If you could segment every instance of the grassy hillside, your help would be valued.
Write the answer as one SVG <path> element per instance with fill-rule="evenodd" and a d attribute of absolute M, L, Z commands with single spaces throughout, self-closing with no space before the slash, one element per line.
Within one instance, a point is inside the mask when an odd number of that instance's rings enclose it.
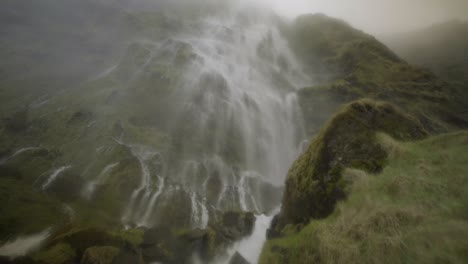
<path fill-rule="evenodd" d="M 304 71 L 319 73 L 322 77 L 316 76 L 317 85 L 300 90 L 300 101 L 310 134 L 316 134 L 309 147 L 294 163 L 288 173 L 281 211 L 275 218 L 268 233 L 270 239 L 265 246 L 260 263 L 465 263 L 468 258 L 465 248 L 468 242 L 467 205 L 466 192 L 468 185 L 466 158 L 468 134 L 464 132 L 435 136 L 467 127 L 468 116 L 462 90 L 455 84 L 445 81 L 429 71 L 407 63 L 373 37 L 351 27 L 345 22 L 321 15 L 306 15 L 298 18 L 292 25 L 289 32 L 290 44 L 308 67 Z"/>
<path fill-rule="evenodd" d="M 353 28 L 345 22 L 319 14 L 301 16 L 294 21 L 290 28 L 286 31 L 292 48 L 308 67 L 304 70 L 315 77 L 316 85 L 300 90 L 300 101 L 311 134 L 317 133 L 316 127 L 320 127 L 336 109 L 338 105 L 365 97 L 392 102 L 398 106 L 412 112 L 423 124 L 427 130 L 437 132 L 447 131 L 454 127 L 468 127 L 468 112 L 461 93 L 457 87 L 442 80 L 428 70 L 409 64 L 395 55 L 392 51 L 372 36 Z"/>
<path fill-rule="evenodd" d="M 270 240 L 265 247 L 260 263 L 420 263 L 466 263 L 468 259 L 468 188 L 468 163 L 468 133 L 460 132 L 430 138 L 422 141 L 401 143 L 384 134 L 378 134 L 377 139 L 389 152 L 390 158 L 388 165 L 381 174 L 375 175 L 356 169 L 347 169 L 343 175 L 346 180 L 353 183 L 349 186 L 350 195 L 347 200 L 339 203 L 334 213 L 326 219 L 311 221 L 298 233 L 295 226 L 289 226 L 285 229 L 283 238 Z"/>

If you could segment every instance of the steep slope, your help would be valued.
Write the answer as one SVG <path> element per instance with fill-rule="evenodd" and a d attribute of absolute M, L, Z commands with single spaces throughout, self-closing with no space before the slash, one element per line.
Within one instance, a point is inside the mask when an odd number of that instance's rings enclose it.
<path fill-rule="evenodd" d="M 360 98 L 364 98 L 342 106 L 313 138 L 309 147 L 294 163 L 288 173 L 281 211 L 274 219 L 268 234 L 270 240 L 265 247 L 260 263 L 388 263 L 423 262 L 445 259 L 460 263 L 467 260 L 461 249 L 468 242 L 458 237 L 454 232 L 466 233 L 465 206 L 461 194 L 466 187 L 467 180 L 463 173 L 467 168 L 459 155 L 466 149 L 466 133 L 444 136 L 419 143 L 412 143 L 408 141 L 420 140 L 434 134 L 466 127 L 466 114 L 460 109 L 466 109 L 457 90 L 431 73 L 406 63 L 374 38 L 352 28 L 344 22 L 321 15 L 308 15 L 298 18 L 291 28 L 290 43 L 309 66 L 310 71 L 319 66 L 326 72 L 332 73 L 321 81 L 325 84 L 303 89 L 300 98 L 306 121 L 314 124 L 323 122 L 325 115 L 318 118 L 314 115 L 316 102 L 328 102 L 331 97 L 337 104 Z M 447 240 L 436 245 L 432 254 L 423 255 L 424 241 L 443 234 Z M 432 197 L 444 197 L 446 204 L 454 204 L 443 217 L 439 217 L 446 207 L 425 206 Z M 450 191 L 439 193 L 431 188 L 408 182 L 402 179 L 420 179 Z M 458 169 L 448 172 L 460 186 L 445 178 L 443 171 L 453 167 Z M 438 161 L 439 157 L 432 150 L 438 146 L 442 155 L 454 157 Z M 408 236 L 397 236 L 421 226 L 423 231 L 410 232 Z M 459 223 L 453 230 L 447 223 L 452 221 Z M 412 198 L 415 192 L 419 195 L 417 200 Z M 429 229 L 435 225 L 442 229 Z M 405 175 L 400 175 L 401 169 L 405 170 Z M 392 189 L 396 181 L 398 186 Z M 410 201 L 407 205 L 400 203 Z M 445 197 L 450 192 L 455 193 Z"/>
<path fill-rule="evenodd" d="M 287 31 L 291 45 L 297 54 L 309 66 L 304 70 L 315 76 L 316 85 L 301 90 L 299 98 L 304 114 L 309 125 L 308 129 L 313 135 L 316 122 L 323 125 L 339 104 L 366 97 L 392 102 L 398 106 L 410 111 L 420 120 L 428 131 L 446 131 L 452 127 L 467 127 L 467 110 L 460 93 L 457 89 L 448 83 L 443 81 L 430 72 L 407 63 L 398 57 L 389 49 L 371 36 L 361 31 L 354 29 L 342 21 L 319 14 L 302 16 L 296 19 Z M 316 114 L 324 110 L 329 113 Z"/>
<path fill-rule="evenodd" d="M 333 214 L 326 219 L 310 221 L 300 232 L 293 226 L 288 227 L 283 238 L 270 240 L 264 249 L 260 263 L 437 263 L 441 261 L 452 263 L 465 263 L 468 257 L 465 249 L 468 245 L 467 190 L 468 184 L 466 159 L 468 134 L 463 132 L 435 137 L 421 141 L 404 143 L 398 142 L 383 134 L 378 135 L 379 140 L 384 147 L 391 149 L 391 156 L 387 167 L 378 175 L 369 174 L 361 170 L 347 169 L 344 175 L 350 183 L 349 189 L 350 195 L 347 200 L 339 204 Z"/>
<path fill-rule="evenodd" d="M 241 8 L 233 1 L 231 6 L 219 8 L 217 1 L 209 1 L 209 6 L 167 4 L 164 9 L 154 8 L 121 7 L 111 10 L 91 2 L 62 1 L 48 0 L 35 13 L 24 4 L 8 1 L 8 23 L 13 26 L 24 23 L 24 31 L 16 38 L 4 39 L 6 50 L 0 50 L 5 57 L 6 78 L 0 79 L 0 201 L 3 205 L 0 218 L 0 254 L 8 254 L 15 242 L 39 234 L 46 237 L 40 250 L 25 258 L 24 262 L 57 263 L 80 262 L 101 254 L 111 259 L 116 253 L 129 255 L 129 264 L 138 258 L 146 262 L 189 263 L 196 254 L 205 262 L 224 255 L 232 243 L 250 235 L 255 220 L 254 213 L 258 215 L 276 210 L 280 203 L 283 180 L 289 165 L 297 155 L 300 142 L 305 138 L 300 110 L 297 106 L 296 83 L 309 79 L 297 73 L 298 64 L 277 28 L 276 16 L 261 10 Z M 76 4 L 78 13 L 96 6 L 96 13 L 89 13 L 93 19 L 53 16 L 47 7 L 67 10 L 69 4 Z M 61 58 L 60 62 L 43 60 L 34 55 L 38 51 Z M 34 25 L 39 20 L 44 22 L 36 27 L 41 32 L 50 27 L 53 32 L 42 40 Z M 70 77 L 66 66 L 74 65 L 85 70 Z M 115 31 L 116 37 L 100 38 L 107 27 Z M 28 69 L 8 67 L 24 59 Z M 73 49 L 77 44 L 76 55 L 65 56 L 62 49 Z M 109 53 L 102 54 L 91 47 L 109 47 Z M 53 42 L 64 38 L 74 44 Z M 111 17 L 109 24 L 98 21 Z M 93 23 L 103 26 L 93 31 Z M 90 42 L 81 47 L 83 37 Z"/>

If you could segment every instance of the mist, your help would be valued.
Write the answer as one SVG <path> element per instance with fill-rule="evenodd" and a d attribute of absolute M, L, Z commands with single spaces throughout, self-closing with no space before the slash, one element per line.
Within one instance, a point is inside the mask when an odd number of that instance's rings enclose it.
<path fill-rule="evenodd" d="M 435 23 L 456 19 L 466 20 L 468 17 L 468 1 L 464 0 L 395 0 L 391 1 L 383 0 L 296 0 L 289 1 L 274 0 L 256 0 L 271 7 L 279 13 L 292 18 L 298 15 L 306 13 L 321 13 L 343 19 L 350 23 L 355 27 L 376 35 L 409 31 L 425 27 Z"/>
<path fill-rule="evenodd" d="M 401 209 L 388 201 L 389 195 L 409 201 L 424 191 L 397 184 L 382 184 L 380 175 L 400 155 L 411 154 L 413 143 L 405 142 L 468 128 L 468 107 L 460 87 L 465 78 L 468 23 L 445 23 L 419 35 L 411 31 L 448 21 L 468 19 L 466 0 L 169 0 L 3 0 L 0 4 L 0 192 L 0 263 L 146 263 L 187 264 L 276 263 L 265 259 L 263 251 L 284 263 L 327 263 L 316 257 L 315 246 L 328 241 L 340 249 L 322 247 L 348 255 L 347 246 L 360 251 L 340 258 L 347 263 L 359 263 L 382 258 L 378 253 L 387 252 L 398 261 L 413 253 L 397 243 L 401 256 L 380 241 L 394 241 L 385 224 L 395 222 L 396 238 L 409 229 L 398 220 L 419 219 L 419 213 L 413 216 L 413 208 L 426 208 L 432 198 Z M 316 228 L 331 224 L 345 208 L 353 218 L 357 210 L 342 201 L 357 190 L 361 194 L 366 200 L 379 202 L 355 219 L 341 222 L 347 226 L 316 232 Z M 426 164 L 418 161 L 427 159 L 427 171 L 439 172 L 453 164 L 443 164 L 450 156 L 421 156 L 417 147 L 418 152 L 407 161 L 416 165 L 415 177 L 424 176 L 423 184 L 402 178 L 402 182 L 426 189 Z M 466 210 L 465 197 L 459 196 L 422 216 L 446 215 L 453 205 Z M 439 191 L 463 181 L 440 174 L 445 180 L 432 179 Z M 290 242 L 278 248 L 270 242 L 291 235 L 299 247 L 287 253 Z M 408 241 L 427 241 L 439 235 L 439 228 L 422 227 L 437 232 Z M 391 38 L 418 41 L 408 49 L 407 45 L 392 45 Z M 441 222 L 450 224 L 460 220 L 460 211 Z M 360 257 L 363 244 L 371 255 L 349 261 L 350 256 Z M 447 236 L 461 233 L 443 226 Z M 467 189 L 466 183 L 452 193 L 458 194 Z M 427 245 L 416 243 L 416 255 Z M 438 44 L 421 49 L 420 43 Z M 304 249 L 304 256 L 297 256 L 298 249 Z M 419 221 L 407 221 L 418 228 Z M 350 234 L 350 240 L 339 240 Z M 325 240 L 315 235 L 326 234 Z"/>

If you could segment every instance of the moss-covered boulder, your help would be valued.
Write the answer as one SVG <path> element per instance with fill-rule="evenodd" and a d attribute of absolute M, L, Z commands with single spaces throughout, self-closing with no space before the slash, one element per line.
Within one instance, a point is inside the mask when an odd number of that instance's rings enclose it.
<path fill-rule="evenodd" d="M 378 102 L 367 99 L 363 99 L 344 106 L 327 124 L 313 140 L 307 151 L 296 160 L 290 169 L 287 177 L 285 191 L 280 216 L 276 220 L 277 227 L 281 228 L 287 224 L 307 223 L 310 218 L 321 218 L 327 216 L 332 212 L 337 201 L 345 197 L 346 179 L 342 177 L 342 170 L 349 167 L 358 168 L 373 173 L 380 172 L 387 162 L 387 152 L 376 140 L 376 132 L 386 133 L 394 138 L 402 140 L 419 139 L 426 137 L 427 133 L 418 121 L 391 104 L 383 102 Z"/>
<path fill-rule="evenodd" d="M 230 237 L 234 240 L 236 240 L 251 234 L 253 230 L 256 218 L 255 218 L 254 214 L 250 212 L 245 212 L 247 213 L 241 212 L 229 211 L 222 214 L 222 219 L 219 224 L 222 229 L 225 236 Z"/>
<path fill-rule="evenodd" d="M 32 255 L 32 258 L 40 263 L 53 264 L 80 263 L 88 264 L 95 263 L 138 263 L 141 259 L 141 253 L 139 247 L 143 240 L 143 231 L 138 229 L 120 230 L 115 230 L 111 228 L 99 228 L 73 225 L 69 225 L 57 230 L 46 242 L 42 250 Z M 123 259 L 130 259 L 135 261 L 121 262 L 117 262 Z"/>
<path fill-rule="evenodd" d="M 206 229 L 170 229 L 165 226 L 151 228 L 145 231 L 144 239 L 141 245 L 144 260 L 148 262 L 157 261 L 165 263 L 187 263 L 193 255 L 196 255 L 205 262 L 210 262 L 216 257 L 226 254 L 229 246 L 252 233 L 255 222 L 255 216 L 249 212 L 226 212 L 220 216 L 219 221 L 211 221 L 209 225 Z"/>
<path fill-rule="evenodd" d="M 87 249 L 84 253 L 84 254 L 80 263 L 83 264 L 112 264 L 114 259 L 116 258 L 119 253 L 119 249 L 118 248 L 106 246 L 107 247 L 91 247 Z"/>

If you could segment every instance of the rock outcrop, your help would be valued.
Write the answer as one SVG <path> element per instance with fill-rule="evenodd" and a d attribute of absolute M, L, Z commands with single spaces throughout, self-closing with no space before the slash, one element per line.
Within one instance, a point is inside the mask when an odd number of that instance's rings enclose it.
<path fill-rule="evenodd" d="M 356 168 L 372 173 L 379 173 L 385 165 L 387 160 L 387 153 L 376 138 L 377 133 L 385 133 L 398 140 L 411 140 L 425 138 L 428 134 L 420 123 L 416 119 L 389 103 L 364 99 L 346 105 L 333 117 L 313 140 L 308 149 L 294 163 L 290 169 L 287 177 L 281 212 L 274 222 L 276 224 L 270 232 L 270 236 L 275 236 L 275 231 L 280 231 L 286 224 L 305 224 L 312 218 L 322 218 L 331 214 L 337 201 L 346 197 L 346 186 L 350 179 L 342 178 L 342 171 L 346 168 Z"/>

